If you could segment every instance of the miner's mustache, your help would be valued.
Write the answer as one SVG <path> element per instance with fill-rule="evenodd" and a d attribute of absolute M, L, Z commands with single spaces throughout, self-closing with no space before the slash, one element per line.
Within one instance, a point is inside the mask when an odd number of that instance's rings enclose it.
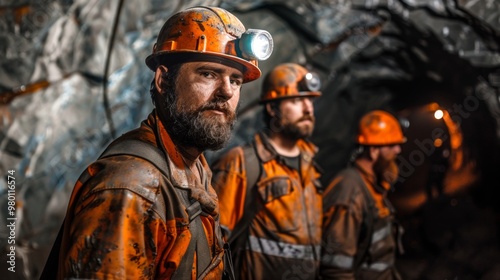
<path fill-rule="evenodd" d="M 231 115 L 234 113 L 229 109 L 229 105 L 227 103 L 223 102 L 210 102 L 202 107 L 200 110 L 200 111 L 211 110 L 217 110 L 222 112 L 226 114 L 227 115 Z"/>
<path fill-rule="evenodd" d="M 314 122 L 315 120 L 314 116 L 310 115 L 306 115 L 302 117 L 296 122 L 299 122 L 307 120 Z"/>

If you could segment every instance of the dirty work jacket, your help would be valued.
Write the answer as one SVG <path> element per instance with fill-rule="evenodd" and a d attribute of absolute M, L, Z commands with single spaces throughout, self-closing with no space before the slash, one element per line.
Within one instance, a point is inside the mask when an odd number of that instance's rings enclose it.
<path fill-rule="evenodd" d="M 324 245 L 322 249 L 321 270 L 322 279 L 399 279 L 399 275 L 394 266 L 396 247 L 395 229 L 393 225 L 394 216 L 392 206 L 386 197 L 386 189 L 376 185 L 374 176 L 362 170 L 358 165 L 342 171 L 336 176 L 325 190 L 323 204 L 324 212 L 323 235 Z M 368 252 L 365 256 L 362 251 Z"/>
<path fill-rule="evenodd" d="M 223 269 L 223 253 L 216 195 L 210 184 L 211 173 L 203 156 L 198 160 L 197 165 L 204 182 L 200 184 L 197 178 L 186 170 L 181 157 L 154 110 L 140 127 L 119 138 L 133 138 L 150 143 L 160 148 L 168 159 L 172 176 L 168 178 L 149 162 L 139 158 L 125 155 L 115 156 L 98 160 L 90 165 L 80 177 L 73 191 L 66 214 L 64 232 L 60 251 L 58 279 L 76 278 L 81 279 L 171 279 L 183 257 L 192 237 L 184 200 L 199 200 L 203 212 L 200 216 L 211 253 L 204 261 L 209 263 L 208 275 L 204 279 L 220 279 Z M 196 252 L 192 264 L 190 279 L 196 279 L 197 267 Z"/>
<path fill-rule="evenodd" d="M 213 166 L 213 186 L 218 194 L 221 212 L 221 228 L 232 231 L 247 209 L 244 209 L 247 187 L 257 188 L 257 197 L 252 206 L 260 209 L 251 222 L 247 236 L 245 250 L 232 251 L 233 257 L 244 257 L 241 266 L 234 262 L 237 278 L 242 279 L 315 279 L 319 268 L 319 257 L 321 237 L 322 202 L 319 180 L 320 173 L 314 163 L 313 157 L 318 150 L 312 143 L 300 140 L 297 144 L 300 149 L 300 170 L 295 170 L 284 164 L 283 159 L 270 144 L 265 134 L 261 133 L 254 136 L 257 153 L 261 167 L 261 175 L 257 186 L 247 186 L 242 147 L 235 147 L 217 161 Z M 244 254 L 239 256 L 233 254 Z"/>

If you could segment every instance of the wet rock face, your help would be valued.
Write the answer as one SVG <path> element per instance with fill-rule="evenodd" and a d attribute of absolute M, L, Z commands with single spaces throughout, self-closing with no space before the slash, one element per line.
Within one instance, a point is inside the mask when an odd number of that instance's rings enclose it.
<path fill-rule="evenodd" d="M 234 12 L 247 28 L 268 29 L 275 41 L 275 51 L 269 60 L 259 63 L 263 74 L 281 62 L 298 62 L 319 74 L 323 81 L 323 95 L 315 101 L 317 123 L 312 139 L 321 151 L 317 158 L 324 170 L 323 183 L 327 183 L 348 161 L 353 146 L 357 120 L 368 110 L 382 108 L 411 119 L 413 110 L 434 101 L 447 109 L 463 133 L 464 162 L 474 162 L 471 173 L 478 176 L 467 184 L 476 186 L 471 202 L 461 204 L 481 219 L 490 221 L 490 215 L 474 210 L 478 205 L 489 206 L 497 191 L 491 183 L 496 171 L 498 154 L 500 77 L 500 2 L 463 0 L 442 1 L 372 0 L 346 1 L 310 1 L 300 0 L 248 1 L 220 1 L 220 6 Z M 111 139 L 137 126 L 153 107 L 148 91 L 153 75 L 144 62 L 165 19 L 177 11 L 194 5 L 213 4 L 209 1 L 63 1 L 44 0 L 5 4 L 0 9 L 0 161 L 3 174 L 12 169 L 17 170 L 18 264 L 26 279 L 37 278 L 44 259 L 23 262 L 23 253 L 46 255 L 60 224 L 74 183 L 85 166 L 95 159 Z M 440 216 L 414 213 L 415 217 L 401 217 L 406 221 L 418 220 L 422 226 L 413 230 L 422 230 L 434 241 L 427 248 L 424 241 L 410 234 L 406 242 L 431 250 L 440 250 L 443 261 L 434 264 L 451 273 L 431 272 L 444 279 L 468 273 L 462 264 L 471 258 L 451 258 L 449 232 L 460 232 L 464 242 L 478 239 L 481 232 L 490 237 L 489 227 L 467 226 L 473 224 L 453 223 L 439 237 L 433 224 L 440 224 L 457 213 L 451 210 Z M 264 125 L 258 101 L 262 79 L 243 85 L 239 120 L 229 147 L 242 143 Z M 391 198 L 396 203 L 407 197 L 418 200 L 425 187 L 414 178 L 397 187 Z M 418 267 L 409 278 L 419 279 L 433 264 L 422 261 L 421 255 L 410 250 L 408 267 Z M 472 264 L 475 275 L 495 275 L 491 265 Z M 424 181 L 427 163 L 415 166 L 415 174 Z M 429 135 L 419 130 L 411 132 L 415 139 L 428 139 Z M 466 250 L 461 256 L 473 256 L 471 246 L 457 247 Z M 223 151 L 206 152 L 209 161 L 217 157 Z M 477 250 L 489 255 L 477 259 L 496 259 L 489 250 Z M 477 228 L 480 232 L 461 232 L 464 227 Z M 413 149 L 402 154 L 408 162 Z M 4 177 L 0 182 L 0 191 L 7 185 Z M 6 197 L 0 195 L 0 205 L 6 205 Z M 444 179 L 453 184 L 462 180 Z"/>

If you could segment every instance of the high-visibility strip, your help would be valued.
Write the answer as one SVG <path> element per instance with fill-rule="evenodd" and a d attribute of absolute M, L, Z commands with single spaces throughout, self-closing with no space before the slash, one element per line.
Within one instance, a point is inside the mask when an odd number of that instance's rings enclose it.
<path fill-rule="evenodd" d="M 374 232 L 372 236 L 372 241 L 371 243 L 373 244 L 381 240 L 382 240 L 391 234 L 392 229 L 390 223 L 386 226 Z"/>
<path fill-rule="evenodd" d="M 254 236 L 249 236 L 248 249 L 252 251 L 261 253 L 267 255 L 269 255 L 286 258 L 292 258 L 308 260 L 312 260 L 321 258 L 319 257 L 321 248 L 318 244 L 314 246 L 306 245 L 292 244 L 259 238 Z"/>
<path fill-rule="evenodd" d="M 340 254 L 334 254 L 336 255 L 328 254 L 324 254 L 322 257 L 321 261 L 322 265 L 329 266 L 331 266 L 344 269 L 351 269 L 353 265 L 354 259 L 353 257 Z"/>
<path fill-rule="evenodd" d="M 361 266 L 363 269 L 377 271 L 377 272 L 381 272 L 391 267 L 392 265 L 392 264 L 384 262 L 375 262 L 368 265 L 367 263 L 363 263 Z"/>

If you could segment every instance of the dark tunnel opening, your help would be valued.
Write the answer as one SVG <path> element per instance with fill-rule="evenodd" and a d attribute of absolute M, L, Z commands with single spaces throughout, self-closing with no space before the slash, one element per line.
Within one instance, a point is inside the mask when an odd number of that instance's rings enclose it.
<path fill-rule="evenodd" d="M 500 191 L 494 182 L 499 162 L 498 124 L 490 106 L 498 106 L 488 75 L 497 70 L 474 65 L 465 60 L 457 53 L 450 53 L 437 38 L 407 23 L 396 15 L 391 15 L 392 20 L 399 25 L 390 31 L 382 31 L 381 36 L 372 42 L 346 65 L 336 69 L 335 74 L 323 90 L 329 95 L 321 97 L 322 101 L 317 103 L 317 115 L 326 122 L 317 124 L 317 132 L 313 137 L 323 152 L 319 155 L 320 164 L 325 167 L 323 183 L 328 184 L 330 179 L 348 163 L 350 154 L 354 147 L 353 141 L 358 119 L 366 111 L 379 108 L 395 113 L 406 126 L 405 131 L 408 141 L 402 147 L 402 153 L 399 158 L 400 177 L 389 196 L 397 211 L 398 220 L 406 230 L 402 240 L 406 252 L 397 259 L 404 279 L 495 279 L 500 259 L 498 223 L 499 209 L 496 199 Z M 381 47 L 384 41 L 391 41 L 392 49 Z"/>

